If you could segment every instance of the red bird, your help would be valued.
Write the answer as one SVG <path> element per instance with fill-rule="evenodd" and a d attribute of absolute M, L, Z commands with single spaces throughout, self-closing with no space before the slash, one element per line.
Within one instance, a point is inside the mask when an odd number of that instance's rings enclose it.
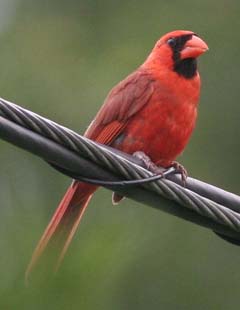
<path fill-rule="evenodd" d="M 144 63 L 134 72 L 114 87 L 108 95 L 103 105 L 85 133 L 85 136 L 100 143 L 106 144 L 130 154 L 141 151 L 146 154 L 154 164 L 164 167 L 169 167 L 175 164 L 174 160 L 184 149 L 194 128 L 197 115 L 197 109 L 200 92 L 200 78 L 197 68 L 197 57 L 209 49 L 207 44 L 192 31 L 177 30 L 166 34 L 158 41 Z M 71 241 L 83 214 L 93 194 L 98 187 L 74 180 L 62 200 L 51 221 L 45 231 L 34 252 L 26 273 L 28 275 L 40 256 L 46 248 L 50 240 L 58 244 L 58 267 Z M 113 201 L 119 201 L 118 195 L 113 195 Z"/>

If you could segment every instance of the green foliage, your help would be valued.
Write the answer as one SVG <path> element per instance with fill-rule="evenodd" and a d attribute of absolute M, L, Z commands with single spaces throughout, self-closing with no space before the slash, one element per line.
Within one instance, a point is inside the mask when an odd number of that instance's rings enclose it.
<path fill-rule="evenodd" d="M 138 66 L 150 51 L 154 43 L 163 33 L 175 29 L 192 29 L 208 42 L 210 51 L 199 60 L 203 86 L 198 125 L 190 145 L 180 160 L 188 169 L 191 175 L 232 191 L 238 192 L 239 183 L 236 168 L 239 163 L 240 139 L 239 118 L 240 113 L 239 96 L 240 40 L 238 35 L 240 3 L 233 1 L 216 0 L 206 1 L 108 1 L 56 1 L 5 0 L 1 2 L 0 45 L 0 96 L 22 105 L 79 132 L 83 132 L 103 101 L 110 88 Z M 110 192 L 101 189 L 93 200 L 61 269 L 55 278 L 43 272 L 25 288 L 24 283 L 24 272 L 34 246 L 50 218 L 70 180 L 54 171 L 38 159 L 1 141 L 0 146 L 1 171 L 0 176 L 0 203 L 1 207 L 0 226 L 0 309 L 200 309 L 238 309 L 239 259 L 240 249 L 224 242 L 208 231 L 145 206 L 126 200 L 118 207 L 111 207 Z"/>

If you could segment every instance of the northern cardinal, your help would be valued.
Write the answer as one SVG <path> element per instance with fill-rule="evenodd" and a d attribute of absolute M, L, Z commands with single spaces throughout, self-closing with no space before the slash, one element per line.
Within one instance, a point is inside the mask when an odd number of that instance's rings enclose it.
<path fill-rule="evenodd" d="M 140 151 L 147 155 L 154 164 L 164 167 L 169 167 L 174 164 L 174 160 L 183 150 L 188 142 L 195 125 L 200 91 L 200 78 L 197 68 L 197 57 L 208 50 L 207 44 L 197 35 L 191 31 L 178 30 L 169 33 L 160 38 L 145 61 L 139 68 L 118 84 L 111 90 L 99 112 L 86 131 L 85 136 L 100 143 L 106 144 L 130 154 Z M 56 266 L 60 263 L 71 241 L 86 208 L 93 194 L 98 187 L 77 181 L 72 182 L 38 244 L 34 252 L 26 273 L 28 275 L 44 251 L 56 239 L 58 244 L 57 251 L 58 260 Z M 112 201 L 118 201 L 119 197 L 115 194 Z"/>

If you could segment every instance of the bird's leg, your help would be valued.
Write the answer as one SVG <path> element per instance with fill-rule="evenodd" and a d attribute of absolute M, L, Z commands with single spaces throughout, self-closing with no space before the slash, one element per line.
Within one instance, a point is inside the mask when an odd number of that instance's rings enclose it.
<path fill-rule="evenodd" d="M 143 162 L 144 166 L 144 168 L 148 169 L 150 171 L 155 174 L 162 175 L 165 169 L 159 167 L 155 164 L 152 161 L 144 152 L 138 151 L 134 153 L 133 152 L 133 156 L 139 159 Z M 113 205 L 116 205 L 125 197 L 113 191 L 112 200 Z"/>
<path fill-rule="evenodd" d="M 184 188 L 186 185 L 186 180 L 188 175 L 187 170 L 184 168 L 185 167 L 176 161 L 174 161 L 166 168 L 161 167 L 157 166 L 154 162 L 152 162 L 151 158 L 141 151 L 136 151 L 138 152 L 133 153 L 133 156 L 137 158 L 143 162 L 145 168 L 155 174 L 164 176 L 163 172 L 167 169 L 171 167 L 175 168 L 175 173 L 177 173 L 181 174 L 181 177 Z M 113 205 L 116 205 L 125 197 L 121 195 L 113 191 L 112 200 Z"/>
<path fill-rule="evenodd" d="M 139 159 L 143 162 L 145 168 L 155 174 L 157 174 L 161 175 L 166 170 L 163 168 L 158 166 L 153 162 L 152 161 L 149 156 L 147 156 L 144 152 L 138 151 L 134 153 L 133 152 L 133 156 Z"/>
<path fill-rule="evenodd" d="M 186 187 L 186 182 L 188 175 L 187 171 L 184 166 L 177 162 L 178 161 L 173 161 L 171 165 L 169 166 L 175 168 L 176 173 L 179 173 L 181 175 L 181 179 L 184 187 Z"/>
<path fill-rule="evenodd" d="M 146 169 L 150 170 L 152 173 L 161 175 L 166 170 L 163 168 L 158 166 L 154 163 L 152 161 L 144 152 L 138 151 L 132 155 L 140 159 L 144 164 Z M 181 177 L 184 188 L 186 185 L 186 180 L 188 176 L 187 170 L 185 169 L 183 165 L 182 165 L 176 161 L 173 161 L 167 168 L 173 167 L 175 169 L 175 173 L 177 173 L 181 174 Z"/>

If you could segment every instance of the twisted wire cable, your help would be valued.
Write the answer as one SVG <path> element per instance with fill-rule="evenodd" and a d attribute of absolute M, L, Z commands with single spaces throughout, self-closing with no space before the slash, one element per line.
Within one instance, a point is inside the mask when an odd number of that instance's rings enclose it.
<path fill-rule="evenodd" d="M 153 177 L 152 173 L 134 162 L 130 156 L 122 156 L 121 152 L 117 152 L 109 147 L 103 146 L 80 135 L 68 129 L 19 106 L 0 98 L 0 124 L 3 128 L 8 124 L 3 122 L 3 119 L 29 131 L 47 139 L 48 141 L 53 142 L 62 147 L 95 164 L 117 178 L 117 180 L 141 180 L 145 178 Z M 179 216 L 184 217 L 180 212 L 184 212 L 184 208 L 190 211 L 203 217 L 202 225 L 212 228 L 210 223 L 205 224 L 204 219 L 209 219 L 215 223 L 218 231 L 223 225 L 223 231 L 229 232 L 230 231 L 240 233 L 240 214 L 236 211 L 240 210 L 240 197 L 233 194 L 221 191 L 224 200 L 231 202 L 227 207 L 219 203 L 219 199 L 214 200 L 214 194 L 212 200 L 203 196 L 168 179 L 161 179 L 139 185 L 134 189 L 143 188 L 145 192 L 151 195 L 156 195 L 175 202 L 183 208 L 174 212 Z M 81 180 L 81 170 L 77 171 L 70 171 L 63 162 L 59 169 L 66 174 Z M 121 193 L 132 192 L 119 185 L 114 185 L 114 182 L 106 187 Z M 21 146 L 19 142 L 8 139 L 2 135 L 2 138 Z M 36 140 L 36 136 L 32 136 L 33 141 Z M 56 166 L 54 162 L 49 162 Z M 240 240 L 240 234 L 237 235 Z"/>

